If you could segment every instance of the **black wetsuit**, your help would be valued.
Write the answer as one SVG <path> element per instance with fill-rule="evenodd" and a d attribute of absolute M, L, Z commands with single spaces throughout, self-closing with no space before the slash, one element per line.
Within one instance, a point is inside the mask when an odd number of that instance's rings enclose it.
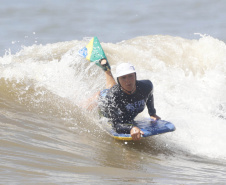
<path fill-rule="evenodd" d="M 110 118 L 111 122 L 113 123 L 113 127 L 115 128 L 117 133 L 130 133 L 130 131 L 132 127 L 131 123 L 137 115 L 143 111 L 145 107 L 145 105 L 147 105 L 148 111 L 150 116 L 155 115 L 156 111 L 154 107 L 153 90 L 153 85 L 151 81 L 147 80 L 144 80 L 140 81 L 136 81 L 136 90 L 133 94 L 129 95 L 122 91 L 122 90 L 118 84 L 114 86 L 110 89 L 109 90 L 105 96 L 100 96 L 100 101 L 99 105 L 100 111 L 101 112 L 103 116 Z"/>

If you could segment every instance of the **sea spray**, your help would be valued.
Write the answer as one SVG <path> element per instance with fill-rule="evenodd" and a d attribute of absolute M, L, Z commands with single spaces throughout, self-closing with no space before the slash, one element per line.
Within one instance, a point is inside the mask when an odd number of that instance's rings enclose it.
<path fill-rule="evenodd" d="M 154 85 L 154 90 L 155 106 L 159 116 L 174 123 L 177 129 L 175 132 L 168 135 L 159 136 L 162 140 L 168 143 L 172 150 L 178 150 L 191 153 L 197 155 L 215 158 L 225 158 L 226 154 L 224 147 L 225 135 L 223 131 L 226 130 L 226 113 L 225 109 L 226 101 L 225 95 L 226 89 L 225 85 L 226 81 L 225 77 L 226 71 L 226 48 L 225 43 L 209 36 L 203 36 L 197 40 L 190 40 L 177 37 L 156 35 L 150 36 L 139 37 L 115 44 L 111 43 L 101 43 L 104 50 L 112 67 L 112 73 L 115 74 L 115 66 L 123 62 L 130 62 L 135 66 L 138 79 L 150 79 Z M 40 45 L 35 45 L 28 47 L 24 47 L 21 51 L 14 55 L 6 55 L 0 58 L 0 77 L 4 82 L 11 83 L 10 89 L 17 92 L 17 97 L 25 97 L 25 100 L 29 95 L 28 90 L 32 88 L 34 95 L 43 94 L 42 98 L 49 97 L 56 97 L 45 101 L 48 103 L 58 97 L 59 102 L 69 101 L 74 106 L 66 106 L 67 111 L 72 108 L 74 113 L 67 115 L 68 121 L 70 116 L 81 117 L 78 119 L 74 119 L 74 123 L 79 125 L 87 130 L 91 127 L 98 127 L 97 108 L 90 114 L 81 107 L 82 103 L 98 91 L 105 88 L 105 79 L 103 71 L 97 66 L 85 60 L 78 55 L 78 50 L 87 45 L 86 41 L 73 41 L 63 43 L 49 44 L 44 46 Z M 37 100 L 35 106 L 39 106 L 45 109 Z M 23 90 L 18 89 L 18 84 L 22 84 Z M 142 116 L 147 117 L 147 112 L 143 112 Z M 83 113 L 78 116 L 76 112 Z M 92 124 L 87 120 L 93 120 Z"/>

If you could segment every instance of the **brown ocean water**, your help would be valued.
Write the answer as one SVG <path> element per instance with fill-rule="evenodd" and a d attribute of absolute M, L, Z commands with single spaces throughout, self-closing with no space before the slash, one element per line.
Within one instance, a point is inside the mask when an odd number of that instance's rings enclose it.
<path fill-rule="evenodd" d="M 0 63 L 0 184 L 139 184 L 225 184 L 226 156 L 225 137 L 226 123 L 226 62 L 225 27 L 224 20 L 225 16 L 224 1 L 184 1 L 184 3 L 175 0 L 167 4 L 167 8 L 163 8 L 164 1 L 151 1 L 144 4 L 135 1 L 129 5 L 129 1 L 104 3 L 102 0 L 95 3 L 88 1 L 81 2 L 77 1 L 32 1 L 34 3 L 10 1 L 4 3 L 1 7 L 1 18 L 0 47 L 1 52 Z M 99 122 L 97 108 L 90 112 L 82 108 L 84 101 L 98 91 L 104 88 L 105 84 L 103 72 L 96 65 L 86 61 L 78 55 L 78 50 L 87 44 L 90 36 L 98 36 L 112 67 L 112 71 L 114 76 L 116 64 L 129 61 L 136 67 L 138 79 L 150 79 L 154 85 L 155 105 L 158 113 L 163 119 L 171 121 L 178 128 L 175 132 L 147 138 L 137 142 L 129 142 L 117 141 L 110 137 Z M 148 117 L 146 111 L 139 117 Z M 99 15 L 101 9 L 106 16 Z"/>

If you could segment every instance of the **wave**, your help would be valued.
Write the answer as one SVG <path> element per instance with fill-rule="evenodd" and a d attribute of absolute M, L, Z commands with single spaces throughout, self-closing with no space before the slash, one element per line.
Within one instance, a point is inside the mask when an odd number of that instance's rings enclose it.
<path fill-rule="evenodd" d="M 177 129 L 174 133 L 160 136 L 163 141 L 170 138 L 169 144 L 174 148 L 179 148 L 187 152 L 194 154 L 202 155 L 214 158 L 225 158 L 226 154 L 226 150 L 224 144 L 226 137 L 223 131 L 226 129 L 226 99 L 225 95 L 226 89 L 226 81 L 225 77 L 226 73 L 226 47 L 225 43 L 210 36 L 205 36 L 201 35 L 199 40 L 190 40 L 178 37 L 156 35 L 139 37 L 117 43 L 101 43 L 111 65 L 113 74 L 115 74 L 115 66 L 122 62 L 130 62 L 135 66 L 138 79 L 149 79 L 153 82 L 154 86 L 155 105 L 158 113 L 163 119 L 169 120 L 175 124 Z M 0 77 L 1 107 L 16 109 L 16 106 L 24 110 L 53 116 L 77 125 L 88 130 L 94 131 L 97 123 L 98 117 L 95 110 L 89 114 L 80 107 L 86 99 L 105 87 L 105 81 L 103 73 L 98 67 L 82 58 L 78 54 L 78 50 L 85 46 L 89 42 L 85 39 L 81 41 L 76 41 L 64 42 L 44 45 L 34 45 L 26 47 L 14 55 L 7 53 L 0 58 Z M 141 116 L 147 116 L 146 111 Z"/>

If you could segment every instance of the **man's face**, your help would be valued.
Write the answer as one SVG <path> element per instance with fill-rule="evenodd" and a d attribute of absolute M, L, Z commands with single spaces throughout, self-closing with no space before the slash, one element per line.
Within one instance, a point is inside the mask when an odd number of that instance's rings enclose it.
<path fill-rule="evenodd" d="M 132 74 L 125 75 L 118 78 L 119 82 L 123 89 L 125 89 L 127 91 L 134 91 L 136 86 L 136 74 L 134 73 L 130 73 Z"/>

